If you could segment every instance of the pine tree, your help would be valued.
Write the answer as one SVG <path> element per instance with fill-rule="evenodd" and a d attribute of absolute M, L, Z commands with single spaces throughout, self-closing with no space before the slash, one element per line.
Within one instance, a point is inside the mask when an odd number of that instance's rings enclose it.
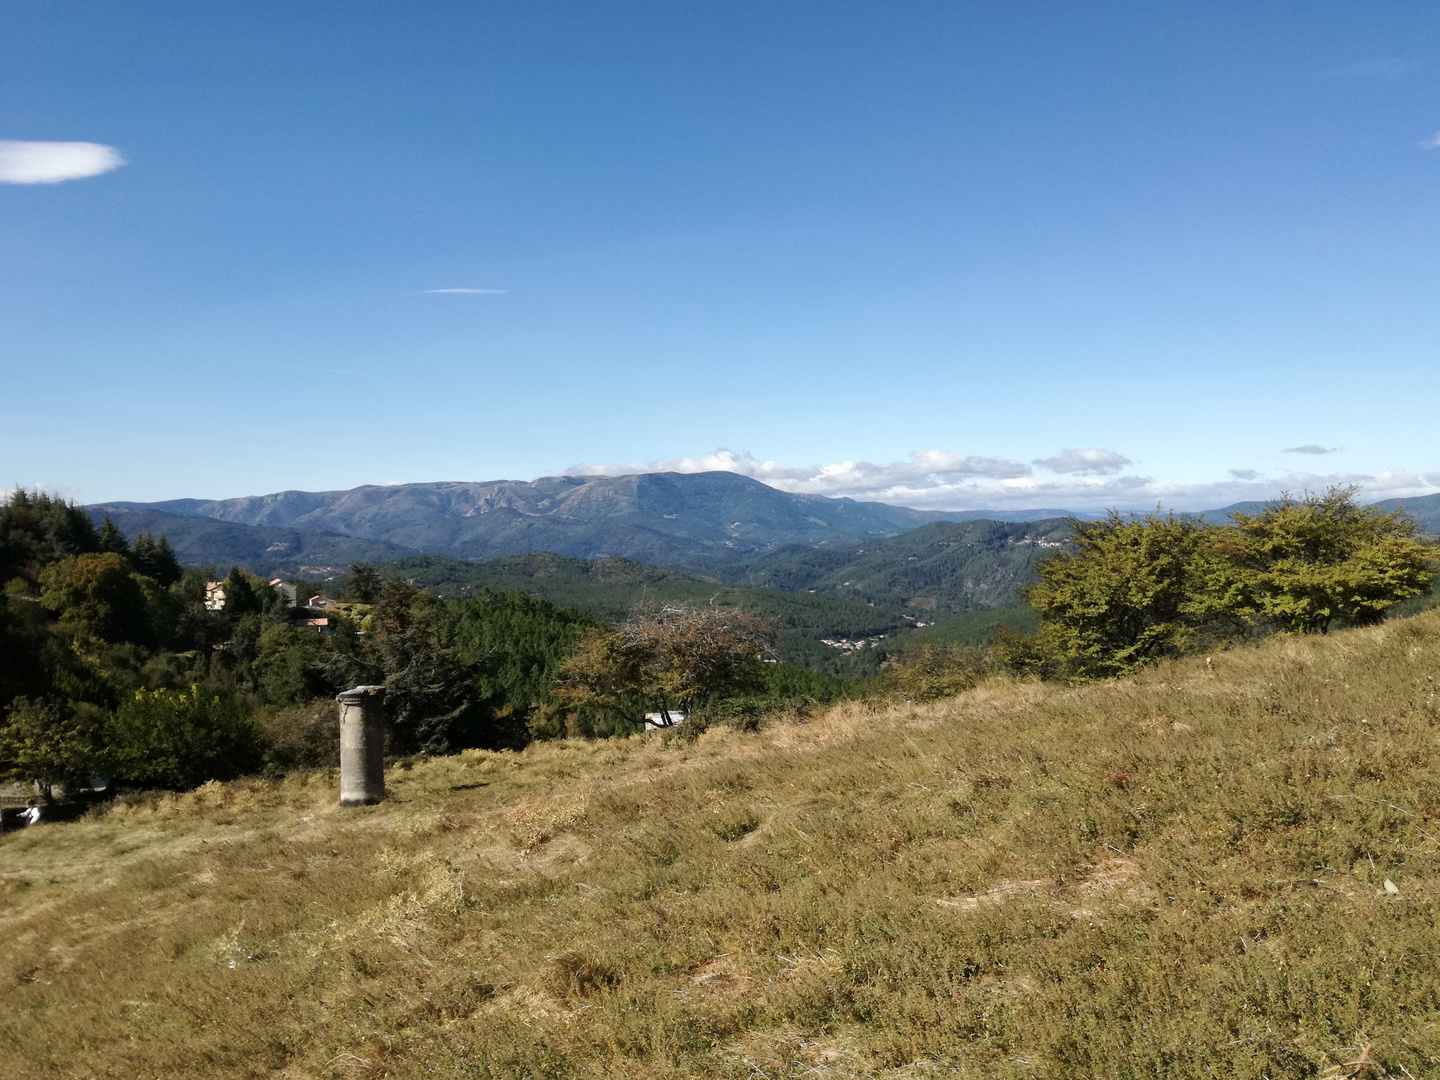
<path fill-rule="evenodd" d="M 225 594 L 224 613 L 228 619 L 234 620 L 244 615 L 251 614 L 259 615 L 263 609 L 262 597 L 252 585 L 247 575 L 236 566 L 230 572 L 225 581 L 224 590 Z"/>
<path fill-rule="evenodd" d="M 154 558 L 154 571 L 151 575 L 160 585 L 167 587 L 179 581 L 184 574 L 166 534 L 162 534 L 156 546 Z"/>
<path fill-rule="evenodd" d="M 138 573 L 155 579 L 154 567 L 156 556 L 156 548 L 151 531 L 147 530 L 137 534 L 134 538 L 130 555 L 130 561 Z"/>
<path fill-rule="evenodd" d="M 22 573 L 33 574 L 34 569 L 70 555 L 98 552 L 98 538 L 94 524 L 85 508 L 40 491 L 31 493 L 17 488 L 0 505 L 0 582 Z"/>
<path fill-rule="evenodd" d="M 98 550 L 103 553 L 114 553 L 128 556 L 130 552 L 128 543 L 124 535 L 107 514 L 103 520 L 98 536 Z"/>

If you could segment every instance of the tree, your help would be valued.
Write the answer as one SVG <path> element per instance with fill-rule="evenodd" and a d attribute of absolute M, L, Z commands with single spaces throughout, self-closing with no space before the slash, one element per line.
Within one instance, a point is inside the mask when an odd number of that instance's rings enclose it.
<path fill-rule="evenodd" d="M 974 687 L 987 672 L 990 660 L 987 650 L 982 647 L 950 643 L 945 645 L 922 644 L 902 654 L 895 665 L 886 672 L 885 683 L 896 695 L 908 701 L 927 701 L 958 694 Z"/>
<path fill-rule="evenodd" d="M 47 799 L 51 799 L 53 785 L 70 785 L 104 767 L 98 709 L 81 705 L 73 710 L 64 710 L 53 702 L 19 697 L 11 705 L 5 722 L 0 725 L 0 778 L 38 784 Z"/>
<path fill-rule="evenodd" d="M 582 638 L 580 649 L 562 665 L 563 678 L 556 693 L 567 705 L 624 708 L 637 698 L 653 704 L 665 727 L 715 698 L 754 690 L 763 685 L 761 664 L 771 656 L 774 627 L 770 621 L 751 613 L 717 606 L 698 608 L 680 605 L 631 617 L 615 629 L 596 628 Z"/>
<path fill-rule="evenodd" d="M 258 639 L 254 666 L 258 680 L 268 702 L 272 704 L 285 705 L 334 694 L 338 688 L 328 680 L 329 654 L 326 639 L 312 630 L 298 628 L 286 623 L 277 623 L 264 629 Z"/>
<path fill-rule="evenodd" d="M 1195 636 L 1195 622 L 1187 616 L 1190 566 L 1205 528 L 1201 522 L 1183 517 L 1151 515 L 1123 517 L 1115 511 L 1101 521 L 1073 521 L 1072 549 L 1049 556 L 1036 564 L 1037 582 L 1019 591 L 1040 614 L 1042 623 L 1036 644 L 1041 652 L 1053 657 L 1056 668 L 1073 677 L 1089 678 L 1121 675 L 1146 662 L 1178 654 Z"/>
<path fill-rule="evenodd" d="M 138 572 L 155 580 L 163 586 L 168 587 L 181 579 L 183 572 L 165 534 L 156 542 L 149 530 L 137 534 L 131 554 L 131 560 Z"/>
<path fill-rule="evenodd" d="M 124 535 L 107 514 L 103 520 L 97 539 L 98 551 L 126 555 L 130 553 L 128 543 Z"/>
<path fill-rule="evenodd" d="M 142 786 L 179 790 L 192 788 L 211 779 L 228 780 L 258 769 L 262 757 L 259 733 L 238 702 L 191 687 L 190 692 L 162 689 L 153 691 L 139 690 L 119 706 L 108 733 L 108 748 L 116 774 L 125 781 Z"/>
<path fill-rule="evenodd" d="M 167 588 L 180 580 L 183 575 L 183 571 L 165 533 L 161 535 L 159 542 L 155 542 L 151 553 L 143 566 L 139 567 L 141 573 L 156 580 L 159 584 Z"/>
<path fill-rule="evenodd" d="M 1287 493 L 1255 514 L 1233 512 L 1231 525 L 1212 530 L 1201 547 L 1196 569 L 1196 595 L 1188 610 L 1199 616 L 1231 616 L 1251 625 L 1270 625 L 1290 633 L 1325 633 L 1337 618 L 1357 625 L 1379 621 L 1386 609 L 1405 598 L 1423 592 L 1431 583 L 1436 550 L 1433 541 L 1419 539 L 1417 524 L 1400 510 L 1389 513 L 1355 504 L 1356 486 L 1333 486 L 1322 495 L 1309 494 L 1296 501 Z"/>
<path fill-rule="evenodd" d="M 45 567 L 40 573 L 41 605 L 58 614 L 62 625 L 70 629 L 87 631 L 104 641 L 148 643 L 153 635 L 147 612 L 146 595 L 139 576 L 133 573 L 124 557 L 114 552 L 65 557 Z"/>
<path fill-rule="evenodd" d="M 30 493 L 17 488 L 4 503 L 0 503 L 0 583 L 22 573 L 34 579 L 36 569 L 65 557 L 98 551 L 98 537 L 92 520 L 83 508 L 42 492 Z"/>
<path fill-rule="evenodd" d="M 361 561 L 351 565 L 347 583 L 347 590 L 359 603 L 373 603 L 380 595 L 383 583 L 380 573 L 373 565 Z"/>
<path fill-rule="evenodd" d="M 419 751 L 441 753 L 477 746 L 497 747 L 505 741 L 495 724 L 495 711 L 480 687 L 483 668 L 476 659 L 455 648 L 453 619 L 444 602 L 400 579 L 385 581 L 375 607 L 374 631 L 365 639 L 367 659 L 383 672 L 386 695 L 385 709 L 394 747 L 403 752 Z"/>
<path fill-rule="evenodd" d="M 251 584 L 250 576 L 237 567 L 233 567 L 224 582 L 224 615 L 233 623 L 244 615 L 260 615 L 264 609 L 263 595 Z"/>

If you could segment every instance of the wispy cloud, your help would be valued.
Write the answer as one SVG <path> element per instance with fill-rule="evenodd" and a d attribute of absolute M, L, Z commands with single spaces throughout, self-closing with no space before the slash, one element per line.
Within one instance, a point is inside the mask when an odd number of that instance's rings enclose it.
<path fill-rule="evenodd" d="M 1339 449 L 1333 447 L 1329 448 L 1316 444 L 1307 444 L 1284 449 L 1284 453 L 1294 453 L 1310 455 L 1322 455 L 1335 452 Z"/>
<path fill-rule="evenodd" d="M 1132 460 L 1107 449 L 1092 448 L 1088 449 L 1066 449 L 1049 458 L 1035 459 L 1033 463 L 1056 473 L 1071 474 L 1106 475 L 1118 473 L 1126 466 L 1133 464 Z"/>
<path fill-rule="evenodd" d="M 881 464 L 851 461 L 828 465 L 798 467 L 722 449 L 700 457 L 619 464 L 578 464 L 566 470 L 569 475 L 625 475 L 647 472 L 683 472 L 728 471 L 751 477 L 783 491 L 847 497 L 936 510 L 1011 509 L 1150 510 L 1158 504 L 1179 510 L 1213 509 L 1238 502 L 1273 498 L 1283 491 L 1322 491 L 1332 484 L 1359 483 L 1367 498 L 1416 497 L 1440 489 L 1440 473 L 1417 474 L 1399 469 L 1370 474 L 1293 472 L 1268 479 L 1253 469 L 1231 470 L 1228 480 L 1182 484 L 1147 476 L 1102 474 L 1077 470 L 1052 479 L 1039 477 L 1023 462 L 934 450 L 913 452 L 903 461 Z"/>
<path fill-rule="evenodd" d="M 421 294 L 455 294 L 478 295 L 492 295 L 509 293 L 507 289 L 455 287 L 453 288 L 444 288 L 421 290 Z"/>
<path fill-rule="evenodd" d="M 1440 148 L 1440 131 L 1438 131 L 1421 141 L 1420 146 L 1427 149 L 1435 149 Z"/>
<path fill-rule="evenodd" d="M 116 169 L 126 164 L 124 157 L 114 147 L 88 142 L 57 142 L 0 140 L 0 183 L 21 184 L 47 184 L 96 176 Z"/>

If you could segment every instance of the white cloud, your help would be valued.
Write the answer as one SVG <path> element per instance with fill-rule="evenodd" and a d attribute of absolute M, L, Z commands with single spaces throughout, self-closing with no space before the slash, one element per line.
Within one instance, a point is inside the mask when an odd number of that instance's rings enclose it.
<path fill-rule="evenodd" d="M 1427 149 L 1435 149 L 1440 148 L 1440 131 L 1438 131 L 1421 141 L 1420 146 Z"/>
<path fill-rule="evenodd" d="M 782 491 L 840 496 L 934 510 L 1012 510 L 1041 508 L 1092 511 L 1115 507 L 1124 510 L 1152 510 L 1158 505 L 1179 510 L 1215 509 L 1237 502 L 1275 498 L 1282 492 L 1322 491 L 1332 484 L 1359 483 L 1364 498 L 1376 500 L 1434 493 L 1440 486 L 1440 473 L 1416 474 L 1397 469 L 1369 474 L 1318 474 L 1298 472 L 1266 479 L 1254 470 L 1233 470 L 1226 481 L 1182 484 L 1136 475 L 1105 475 L 1077 470 L 1054 479 L 1038 478 L 1025 463 L 935 450 L 914 452 L 904 461 L 880 464 L 849 461 L 828 465 L 798 467 L 721 449 L 700 457 L 609 465 L 579 464 L 565 470 L 570 475 L 629 475 L 638 473 L 727 471 L 749 476 Z"/>
<path fill-rule="evenodd" d="M 822 466 L 795 467 L 721 449 L 703 457 L 613 465 L 579 464 L 566 471 L 578 475 L 627 475 L 644 472 L 683 472 L 727 471 L 745 475 L 786 491 L 879 498 L 877 493 L 898 490 L 927 490 L 959 484 L 977 478 L 1003 479 L 1027 476 L 1032 472 L 1027 464 L 1003 459 L 964 455 L 942 450 L 915 451 L 906 461 L 880 464 L 854 460 Z"/>
<path fill-rule="evenodd" d="M 53 183 L 96 176 L 116 169 L 126 164 L 124 157 L 114 147 L 88 142 L 53 142 L 0 140 L 0 183 L 25 184 Z"/>
<path fill-rule="evenodd" d="M 1329 448 L 1316 444 L 1306 444 L 1306 445 L 1287 448 L 1283 452 L 1311 455 L 1321 455 L 1336 452 L 1338 448 Z"/>
<path fill-rule="evenodd" d="M 1044 459 L 1036 459 L 1033 463 L 1054 472 L 1066 474 L 1093 474 L 1097 475 L 1117 473 L 1126 466 L 1134 463 L 1129 459 L 1112 451 L 1097 448 L 1087 449 L 1066 449 L 1051 457 Z"/>
<path fill-rule="evenodd" d="M 422 294 L 456 294 L 479 295 L 491 295 L 508 293 L 508 289 L 470 288 L 445 288 L 422 290 Z"/>

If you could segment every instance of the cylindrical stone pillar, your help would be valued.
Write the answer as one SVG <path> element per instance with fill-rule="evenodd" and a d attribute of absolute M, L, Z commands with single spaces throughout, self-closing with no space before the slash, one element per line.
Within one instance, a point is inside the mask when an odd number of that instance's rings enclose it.
<path fill-rule="evenodd" d="M 338 695 L 340 727 L 340 805 L 345 808 L 379 803 L 385 796 L 384 771 L 385 733 L 383 719 L 384 688 L 380 686 L 359 686 L 342 692 Z"/>

